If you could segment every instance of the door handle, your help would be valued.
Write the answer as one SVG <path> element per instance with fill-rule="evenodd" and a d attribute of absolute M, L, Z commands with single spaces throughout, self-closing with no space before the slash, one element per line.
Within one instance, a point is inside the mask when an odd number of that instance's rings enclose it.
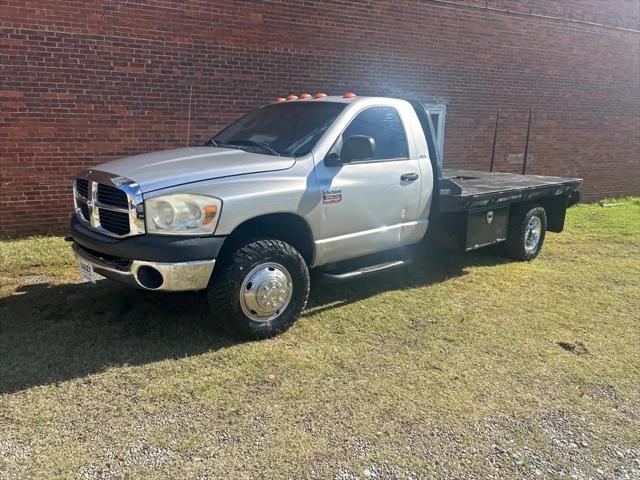
<path fill-rule="evenodd" d="M 414 181 L 418 179 L 420 174 L 413 172 L 410 173 L 405 173 L 400 176 L 401 181 Z"/>

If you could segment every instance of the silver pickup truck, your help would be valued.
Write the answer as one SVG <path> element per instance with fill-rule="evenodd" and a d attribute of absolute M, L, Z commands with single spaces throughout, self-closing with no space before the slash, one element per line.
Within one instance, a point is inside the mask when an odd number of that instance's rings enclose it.
<path fill-rule="evenodd" d="M 342 281 L 404 265 L 403 247 L 424 241 L 466 251 L 503 241 L 505 255 L 517 260 L 533 260 L 540 251 L 547 231 L 562 232 L 566 209 L 579 200 L 581 181 L 577 179 L 442 169 L 436 151 L 433 128 L 427 108 L 420 102 L 403 99 L 320 95 L 283 98 L 248 113 L 200 146 L 148 153 L 101 164 L 78 175 L 73 188 L 75 211 L 70 224 L 73 248 L 85 277 L 93 282 L 97 274 L 144 289 L 166 291 L 207 290 L 212 313 L 232 334 L 262 339 L 286 330 L 302 313 L 310 292 L 310 269 L 319 269 L 326 280 Z"/>

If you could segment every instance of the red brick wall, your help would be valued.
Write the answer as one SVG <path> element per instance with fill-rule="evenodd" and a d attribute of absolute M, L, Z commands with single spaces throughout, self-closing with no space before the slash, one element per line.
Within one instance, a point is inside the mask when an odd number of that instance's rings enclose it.
<path fill-rule="evenodd" d="M 502 107 L 503 116 L 497 149 L 497 171 L 518 171 L 530 106 L 535 112 L 530 148 L 530 172 L 584 177 L 586 198 L 640 193 L 640 8 L 638 0 L 546 0 L 360 1 L 135 1 L 3 1 L 0 5 L 0 236 L 65 232 L 71 207 L 70 180 L 77 171 L 108 159 L 185 144 L 189 87 L 193 84 L 192 139 L 203 139 L 246 110 L 271 100 L 277 94 L 305 91 L 409 96 L 448 105 L 444 165 L 484 169 L 488 166 L 496 109 Z"/>

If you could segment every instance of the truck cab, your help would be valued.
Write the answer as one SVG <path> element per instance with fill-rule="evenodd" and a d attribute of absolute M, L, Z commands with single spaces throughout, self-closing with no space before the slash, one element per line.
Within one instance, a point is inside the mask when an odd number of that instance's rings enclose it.
<path fill-rule="evenodd" d="M 248 113 L 202 145 L 134 156 L 99 165 L 78 175 L 74 183 L 75 211 L 71 221 L 73 247 L 84 275 L 91 281 L 97 274 L 149 290 L 204 290 L 208 293 L 212 314 L 233 334 L 255 338 L 269 337 L 288 328 L 303 311 L 309 292 L 309 269 L 321 269 L 328 280 L 340 281 L 403 265 L 404 258 L 389 258 L 388 253 L 422 241 L 429 230 L 441 245 L 466 250 L 504 241 L 511 257 L 526 261 L 536 257 L 542 245 L 550 217 L 552 230 L 561 231 L 566 208 L 576 201 L 581 181 L 554 177 L 529 177 L 514 188 L 500 187 L 516 180 L 496 174 L 478 181 L 483 175 L 440 171 L 434 147 L 433 128 L 423 104 L 402 99 L 374 97 L 306 95 L 284 98 Z M 368 259 L 355 269 L 339 268 L 356 259 Z M 486 190 L 470 192 L 474 180 Z"/>

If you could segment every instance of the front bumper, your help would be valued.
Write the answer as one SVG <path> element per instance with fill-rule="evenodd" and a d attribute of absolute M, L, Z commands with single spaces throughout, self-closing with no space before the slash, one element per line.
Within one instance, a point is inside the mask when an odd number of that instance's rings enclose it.
<path fill-rule="evenodd" d="M 145 234 L 120 239 L 103 235 L 81 224 L 75 215 L 71 218 L 70 231 L 73 240 L 81 246 L 88 250 L 115 257 L 167 263 L 183 262 L 216 258 L 226 238 L 221 236 L 174 236 Z"/>
<path fill-rule="evenodd" d="M 71 235 L 73 239 L 73 249 L 76 257 L 91 264 L 95 272 L 110 279 L 149 290 L 181 291 L 192 290 L 201 290 L 207 288 L 215 263 L 216 258 L 226 237 L 182 237 L 174 236 L 142 235 L 119 239 L 104 236 L 82 225 L 74 216 L 71 220 Z"/>
<path fill-rule="evenodd" d="M 126 260 L 103 256 L 85 249 L 75 242 L 72 247 L 76 257 L 91 264 L 95 272 L 105 277 L 119 282 L 149 290 L 182 291 L 201 290 L 207 288 L 215 263 L 215 259 L 170 263 L 135 260 Z"/>

